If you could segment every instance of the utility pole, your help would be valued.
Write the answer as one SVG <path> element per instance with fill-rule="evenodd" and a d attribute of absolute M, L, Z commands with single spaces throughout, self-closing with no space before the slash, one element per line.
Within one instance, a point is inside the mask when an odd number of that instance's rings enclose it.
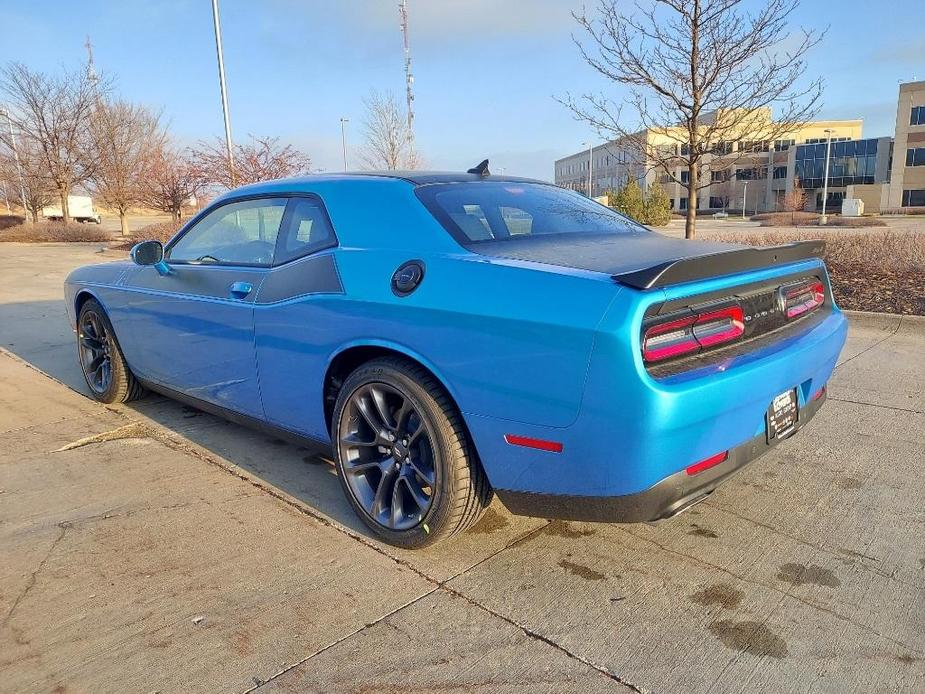
<path fill-rule="evenodd" d="M 24 220 L 27 224 L 30 221 L 26 204 L 24 178 L 11 118 L 9 110 L 7 107 L 6 114 L 9 131 L 11 147 L 13 151 L 15 163 L 17 169 L 20 187 L 21 204 L 22 204 Z"/>
<path fill-rule="evenodd" d="M 747 195 L 747 190 L 748 180 L 743 178 L 743 196 L 742 217 L 743 221 L 746 217 Z"/>
<path fill-rule="evenodd" d="M 340 119 L 342 135 L 342 142 L 343 162 L 344 172 L 348 171 L 346 142 L 345 127 L 346 123 L 349 122 L 349 119 L 341 117 Z"/>
<path fill-rule="evenodd" d="M 228 105 L 222 46 L 221 32 L 219 14 L 218 0 L 212 0 L 213 18 L 220 86 L 224 123 L 226 146 L 232 188 L 235 184 L 235 176 L 230 117 Z"/>
<path fill-rule="evenodd" d="M 414 158 L 414 146 L 415 148 L 414 135 L 413 90 L 414 78 L 412 73 L 410 48 L 408 32 L 407 0 L 400 0 L 399 7 L 404 50 L 404 62 L 406 82 L 407 119 L 408 133 L 409 155 L 410 160 L 413 164 Z"/>
<path fill-rule="evenodd" d="M 827 141 L 825 162 L 824 183 L 824 187 L 822 203 L 822 213 L 820 219 L 820 225 L 824 225 L 827 224 L 826 208 L 827 198 L 830 158 L 831 142 L 831 138 L 834 131 L 833 129 L 826 129 L 823 131 L 827 133 Z"/>

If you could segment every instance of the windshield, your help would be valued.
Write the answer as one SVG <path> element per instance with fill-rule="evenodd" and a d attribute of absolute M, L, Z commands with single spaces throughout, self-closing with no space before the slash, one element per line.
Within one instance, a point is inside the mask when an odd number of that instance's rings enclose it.
<path fill-rule="evenodd" d="M 555 234 L 619 234 L 643 230 L 640 225 L 606 207 L 575 192 L 547 184 L 497 181 L 485 181 L 427 185 L 417 188 L 417 195 L 436 218 L 463 246 L 481 242 Z"/>

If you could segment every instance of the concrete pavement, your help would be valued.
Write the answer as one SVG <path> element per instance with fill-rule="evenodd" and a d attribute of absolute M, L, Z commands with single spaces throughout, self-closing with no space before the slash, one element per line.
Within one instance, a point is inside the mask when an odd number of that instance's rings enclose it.
<path fill-rule="evenodd" d="M 0 598 L 0 691 L 481 691 L 823 692 L 918 691 L 925 676 L 925 365 L 925 320 L 888 316 L 852 317 L 849 342 L 830 386 L 830 400 L 813 423 L 687 513 L 661 523 L 626 526 L 569 523 L 512 517 L 496 502 L 478 527 L 451 543 L 418 553 L 397 551 L 370 538 L 342 496 L 331 466 L 308 452 L 161 398 L 150 397 L 128 407 L 104 408 L 86 398 L 61 300 L 61 280 L 71 267 L 100 259 L 93 246 L 4 246 L 0 250 L 0 357 Z"/>

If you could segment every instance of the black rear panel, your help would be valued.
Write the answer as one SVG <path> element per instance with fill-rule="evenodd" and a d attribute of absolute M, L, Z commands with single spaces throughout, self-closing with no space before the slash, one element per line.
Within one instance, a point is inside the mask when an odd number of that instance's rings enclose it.
<path fill-rule="evenodd" d="M 816 325 L 832 310 L 831 291 L 824 273 L 819 274 L 802 272 L 778 277 L 772 280 L 747 284 L 738 288 L 672 300 L 651 306 L 646 312 L 640 339 L 652 325 L 703 311 L 711 307 L 737 303 L 743 310 L 745 331 L 741 338 L 730 344 L 707 349 L 688 356 L 646 365 L 648 371 L 654 378 L 662 378 L 720 362 L 755 350 Z M 781 298 L 781 289 L 810 280 L 820 280 L 825 288 L 825 303 L 809 314 L 788 321 Z"/>

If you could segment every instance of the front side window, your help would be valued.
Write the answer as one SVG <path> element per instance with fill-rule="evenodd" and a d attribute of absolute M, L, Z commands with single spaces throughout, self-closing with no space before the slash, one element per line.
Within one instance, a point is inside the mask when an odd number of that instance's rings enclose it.
<path fill-rule="evenodd" d="M 909 148 L 907 151 L 905 164 L 907 167 L 920 166 L 925 166 L 925 148 Z"/>
<path fill-rule="evenodd" d="M 578 193 L 547 184 L 493 181 L 422 185 L 417 188 L 416 193 L 425 206 L 458 241 L 465 245 L 481 242 L 559 234 L 605 234 L 638 231 L 643 228 L 607 207 L 599 204 Z"/>
<path fill-rule="evenodd" d="M 267 198 L 236 202 L 223 205 L 210 212 L 183 235 L 168 251 L 168 260 L 177 262 L 211 264 L 270 265 L 273 261 L 278 232 L 288 200 L 284 198 Z"/>

